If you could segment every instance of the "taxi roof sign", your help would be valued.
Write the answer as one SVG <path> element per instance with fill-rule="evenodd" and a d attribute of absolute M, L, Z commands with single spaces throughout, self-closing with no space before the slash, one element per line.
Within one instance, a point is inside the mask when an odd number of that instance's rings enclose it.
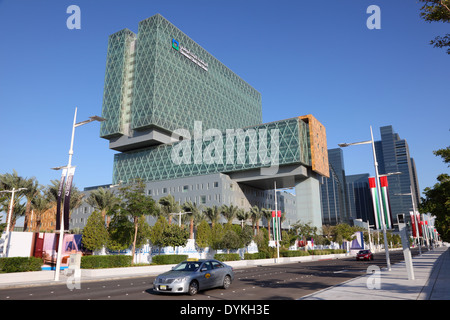
<path fill-rule="evenodd" d="M 188 258 L 187 261 L 198 261 L 198 258 Z"/>

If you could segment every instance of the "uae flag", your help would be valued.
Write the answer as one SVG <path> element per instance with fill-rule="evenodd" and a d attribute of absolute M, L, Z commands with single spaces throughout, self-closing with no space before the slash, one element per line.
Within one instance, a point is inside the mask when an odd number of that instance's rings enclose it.
<path fill-rule="evenodd" d="M 67 170 L 66 168 L 62 170 L 62 173 L 58 189 L 57 199 L 56 218 L 56 229 L 58 230 L 60 229 L 61 213 L 61 203 L 64 186 L 65 178 L 67 174 Z"/>
<path fill-rule="evenodd" d="M 70 169 L 69 167 L 68 174 L 65 188 L 64 207 L 64 230 L 69 230 L 69 223 L 70 211 L 69 213 L 70 207 L 70 199 L 72 184 L 74 174 L 75 170 L 75 167 L 71 167 Z"/>
<path fill-rule="evenodd" d="M 393 229 L 391 211 L 389 198 L 388 189 L 388 181 L 387 176 L 381 176 L 380 179 L 381 196 L 383 205 L 384 219 L 386 226 L 387 229 Z"/>
<path fill-rule="evenodd" d="M 415 215 L 411 210 L 410 212 L 411 226 L 414 239 L 415 238 L 419 237 L 418 236 L 416 229 L 416 228 L 419 229 L 415 226 L 417 226 L 416 222 Z"/>
<path fill-rule="evenodd" d="M 273 232 L 274 240 L 276 241 L 280 241 L 281 239 L 281 234 L 280 230 L 281 224 L 280 226 L 281 216 L 281 211 L 272 211 L 272 218 Z"/>
<path fill-rule="evenodd" d="M 376 181 L 375 177 L 369 177 L 369 185 L 370 191 L 372 196 L 375 222 L 376 229 L 378 230 L 382 228 L 382 218 L 380 212 L 380 205 L 378 199 L 376 185 Z"/>

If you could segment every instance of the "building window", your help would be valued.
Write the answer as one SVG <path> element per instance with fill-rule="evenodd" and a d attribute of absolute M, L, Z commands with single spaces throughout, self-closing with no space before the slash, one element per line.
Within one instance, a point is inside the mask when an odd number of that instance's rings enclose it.
<path fill-rule="evenodd" d="M 200 203 L 202 204 L 206 204 L 206 195 L 205 197 L 204 195 L 200 197 Z"/>
<path fill-rule="evenodd" d="M 167 193 L 167 188 L 163 188 L 163 193 Z"/>
<path fill-rule="evenodd" d="M 214 182 L 214 186 L 216 189 L 219 185 L 219 182 Z"/>
<path fill-rule="evenodd" d="M 189 187 L 190 186 L 186 185 L 184 186 L 183 187 L 183 192 L 188 192 L 189 188 Z"/>

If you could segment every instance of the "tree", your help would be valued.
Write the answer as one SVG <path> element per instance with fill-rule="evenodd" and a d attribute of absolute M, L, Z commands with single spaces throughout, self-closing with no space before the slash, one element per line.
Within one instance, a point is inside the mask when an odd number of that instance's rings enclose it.
<path fill-rule="evenodd" d="M 242 243 L 240 238 L 238 234 L 232 229 L 228 229 L 224 234 L 221 242 L 221 246 L 222 248 L 227 250 L 228 254 L 230 249 L 235 250 L 239 249 L 241 247 Z"/>
<path fill-rule="evenodd" d="M 442 157 L 444 163 L 450 163 L 450 147 L 449 145 L 447 148 L 443 149 L 441 149 L 434 151 L 433 152 L 434 155 Z M 448 165 L 450 168 L 450 164 Z"/>
<path fill-rule="evenodd" d="M 139 222 L 139 218 L 143 216 L 154 215 L 157 213 L 155 201 L 150 196 L 146 195 L 145 190 L 145 185 L 143 181 L 139 180 L 134 183 L 134 184 L 120 188 L 119 190 L 121 199 L 119 206 L 120 213 L 125 215 L 131 217 L 134 227 L 134 235 L 132 249 L 132 264 L 134 263 L 134 259 L 136 246 L 136 241 L 138 233 Z"/>
<path fill-rule="evenodd" d="M 95 210 L 88 218 L 86 226 L 83 228 L 82 239 L 83 246 L 90 250 L 94 251 L 102 249 L 108 242 L 109 238 L 109 235 L 102 218 L 102 214 L 98 211 Z"/>
<path fill-rule="evenodd" d="M 123 250 L 128 248 L 132 245 L 134 232 L 134 228 L 133 224 L 128 217 L 118 212 L 113 215 L 113 216 L 107 228 L 109 236 L 109 240 L 107 246 L 108 250 Z"/>
<path fill-rule="evenodd" d="M 185 246 L 187 242 L 187 240 L 189 236 L 188 232 L 184 229 L 176 224 L 169 224 L 164 228 L 163 233 L 163 242 L 164 246 L 170 246 L 176 248 L 174 247 L 181 246 Z"/>
<path fill-rule="evenodd" d="M 442 22 L 446 23 L 450 22 L 450 0 L 419 0 L 425 4 L 420 8 L 421 12 L 420 15 L 426 22 Z M 447 54 L 450 54 L 450 34 L 447 34 L 443 36 L 438 36 L 433 40 L 429 43 L 435 47 L 442 48 L 448 47 Z"/>
<path fill-rule="evenodd" d="M 271 234 L 271 228 L 272 214 L 272 210 L 270 209 L 263 208 L 262 211 L 262 216 L 266 219 L 268 228 L 269 238 L 270 240 Z"/>
<path fill-rule="evenodd" d="M 51 202 L 54 209 L 54 215 L 56 218 L 56 209 L 58 198 L 58 193 L 60 181 L 58 180 L 50 180 L 51 184 L 45 187 L 44 193 L 47 199 Z M 84 194 L 80 192 L 76 186 L 72 184 L 71 191 L 69 207 L 69 218 L 72 211 L 77 208 L 82 204 L 83 200 Z M 62 201 L 61 210 L 64 208 L 64 191 L 61 200 Z M 60 226 L 57 226 L 58 231 Z"/>
<path fill-rule="evenodd" d="M 309 223 L 304 224 L 299 221 L 292 225 L 292 226 L 295 231 L 296 229 L 297 234 L 304 237 L 304 238 L 308 239 L 316 237 L 317 233 L 317 227 L 314 227 Z"/>
<path fill-rule="evenodd" d="M 164 231 L 168 225 L 166 218 L 162 215 L 161 214 L 155 224 L 151 227 L 150 238 L 151 243 L 156 246 L 160 248 L 165 245 L 164 238 Z"/>
<path fill-rule="evenodd" d="M 218 222 L 220 218 L 220 211 L 218 207 L 216 206 L 212 206 L 214 207 L 209 207 L 204 211 L 207 218 L 210 220 L 212 228 L 214 228 L 215 224 L 218 223 Z"/>
<path fill-rule="evenodd" d="M 34 231 L 40 232 L 40 229 L 42 221 L 42 217 L 45 212 L 51 208 L 52 204 L 40 191 L 38 194 L 36 194 L 31 203 L 31 207 L 34 212 L 35 216 L 35 222 L 36 220 Z"/>
<path fill-rule="evenodd" d="M 172 221 L 172 216 L 171 214 L 180 212 L 181 208 L 179 202 L 175 201 L 175 199 L 173 195 L 170 194 L 166 196 L 161 198 L 160 198 L 158 202 L 161 207 L 161 214 L 163 214 L 169 222 L 170 225 Z"/>
<path fill-rule="evenodd" d="M 263 214 L 263 211 L 256 205 L 252 207 L 250 211 L 250 216 L 252 221 L 253 231 L 255 228 L 255 224 L 256 226 L 257 231 L 259 231 L 259 222 Z"/>
<path fill-rule="evenodd" d="M 223 238 L 225 234 L 225 230 L 223 226 L 223 225 L 216 223 L 211 229 L 211 242 L 210 244 L 211 248 L 215 250 L 222 249 L 223 247 L 222 242 L 223 244 Z"/>
<path fill-rule="evenodd" d="M 102 216 L 104 222 L 105 221 L 105 217 L 107 213 L 115 207 L 119 203 L 119 199 L 109 188 L 107 189 L 101 187 L 97 189 L 90 192 L 89 196 L 86 200 L 86 202 L 97 210 L 99 210 Z M 105 224 L 109 225 L 109 222 Z"/>
<path fill-rule="evenodd" d="M 420 213 L 430 213 L 436 217 L 435 226 L 443 241 L 450 241 L 450 176 L 444 173 L 437 177 L 438 181 L 432 188 L 428 187 L 424 189 L 425 198 L 422 198 L 421 204 L 419 206 Z M 450 146 L 445 149 L 441 149 L 434 152 L 434 154 L 442 157 L 445 163 L 449 163 Z"/>
<path fill-rule="evenodd" d="M 241 228 L 244 228 L 244 225 L 246 221 L 250 218 L 250 212 L 243 209 L 239 209 L 237 213 L 237 217 L 241 222 Z"/>
<path fill-rule="evenodd" d="M 9 190 L 23 188 L 27 188 L 27 179 L 20 176 L 18 174 L 14 169 L 12 174 L 7 173 L 0 175 L 0 190 Z M 26 210 L 24 205 L 21 205 L 21 201 L 25 195 L 24 191 L 17 191 L 15 195 L 11 210 L 12 210 L 12 214 L 11 221 L 10 230 L 14 230 L 15 225 L 17 217 L 24 215 Z M 12 193 L 0 193 L 0 211 L 8 212 L 9 215 L 9 209 L 11 198 Z"/>
<path fill-rule="evenodd" d="M 206 220 L 202 220 L 197 228 L 197 235 L 195 240 L 197 245 L 199 248 L 203 249 L 209 246 L 211 242 L 211 228 L 207 222 Z"/>
<path fill-rule="evenodd" d="M 192 239 L 194 238 L 194 222 L 195 218 L 199 215 L 200 211 L 200 208 L 195 204 L 194 204 L 190 201 L 189 202 L 185 202 L 182 206 L 182 209 L 187 213 L 185 214 L 189 217 L 190 223 L 190 225 L 189 238 Z"/>
<path fill-rule="evenodd" d="M 231 224 L 233 220 L 237 215 L 237 213 L 239 210 L 240 209 L 236 206 L 232 205 L 228 206 L 226 205 L 222 205 L 220 208 L 221 213 L 227 221 L 227 224 Z"/>
<path fill-rule="evenodd" d="M 354 239 L 354 234 L 357 230 L 349 225 L 344 223 L 340 223 L 342 224 L 338 224 L 335 228 L 335 237 L 334 241 L 340 243 L 338 244 L 342 244 L 344 240 L 346 241 L 350 241 Z"/>
<path fill-rule="evenodd" d="M 24 226 L 24 231 L 29 231 L 31 226 L 30 227 L 31 217 L 31 203 L 33 199 L 40 191 L 40 187 L 35 177 L 31 177 L 33 178 L 26 179 L 25 182 L 25 186 L 26 190 L 24 190 L 24 194 L 27 200 L 26 205 L 25 215 Z"/>

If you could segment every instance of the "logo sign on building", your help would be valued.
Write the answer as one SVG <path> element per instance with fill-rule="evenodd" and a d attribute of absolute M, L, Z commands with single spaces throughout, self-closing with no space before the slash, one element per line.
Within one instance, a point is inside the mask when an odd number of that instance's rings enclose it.
<path fill-rule="evenodd" d="M 186 48 L 180 45 L 178 41 L 176 39 L 172 39 L 172 48 L 179 52 L 188 59 L 190 60 L 201 68 L 206 71 L 208 71 L 208 63 L 207 63 L 202 60 L 196 55 Z"/>

